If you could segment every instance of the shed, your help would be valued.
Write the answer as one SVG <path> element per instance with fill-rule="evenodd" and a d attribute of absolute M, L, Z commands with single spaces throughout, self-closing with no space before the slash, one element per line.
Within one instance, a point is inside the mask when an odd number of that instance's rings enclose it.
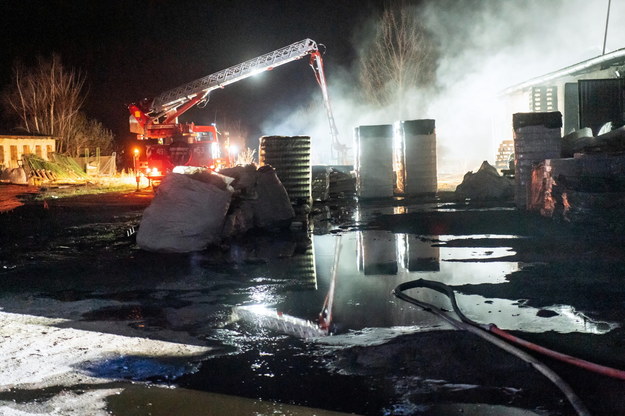
<path fill-rule="evenodd" d="M 10 169 L 20 167 L 23 155 L 28 154 L 34 154 L 46 160 L 50 160 L 51 154 L 55 152 L 56 139 L 51 136 L 34 135 L 26 134 L 22 135 L 8 134 L 0 134 L 0 168 Z"/>

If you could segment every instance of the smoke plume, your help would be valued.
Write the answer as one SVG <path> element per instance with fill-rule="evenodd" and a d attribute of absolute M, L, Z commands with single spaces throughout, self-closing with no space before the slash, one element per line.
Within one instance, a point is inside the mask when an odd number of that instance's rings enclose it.
<path fill-rule="evenodd" d="M 503 113 L 499 95 L 502 90 L 516 84 L 602 54 L 608 0 L 558 0 L 546 2 L 538 0 L 515 1 L 511 0 L 438 0 L 411 5 L 419 24 L 426 28 L 438 52 L 435 84 L 426 89 L 418 88 L 398 94 L 404 102 L 382 107 L 366 104 L 358 84 L 358 66 L 356 62 L 349 68 L 326 68 L 331 102 L 342 142 L 352 147 L 354 128 L 360 125 L 390 124 L 399 119 L 397 108 L 406 108 L 405 119 L 436 119 L 439 174 L 462 174 L 469 170 L 476 170 L 484 159 L 493 163 L 498 144 L 503 140 L 512 138 L 512 128 L 500 130 L 494 127 L 496 117 L 511 121 L 512 115 Z M 313 163 L 332 163 L 327 120 L 320 97 L 313 97 L 308 105 L 277 113 L 261 127 L 266 134 L 311 135 L 313 143 Z M 606 47 L 606 53 L 625 46 L 625 27 L 617 24 L 617 16 L 625 16 L 625 0 L 612 0 Z M 370 16 L 370 24 L 354 31 L 354 49 L 360 53 L 365 52 L 380 16 Z M 331 55 L 331 44 L 326 42 Z"/>

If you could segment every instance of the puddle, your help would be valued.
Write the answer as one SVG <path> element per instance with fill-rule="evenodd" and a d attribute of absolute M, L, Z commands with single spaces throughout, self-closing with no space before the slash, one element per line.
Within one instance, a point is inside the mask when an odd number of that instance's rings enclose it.
<path fill-rule="evenodd" d="M 339 236 L 328 235 L 314 236 L 316 267 L 320 290 L 329 286 L 333 267 L 336 257 L 334 253 L 337 244 L 341 245 L 334 292 L 333 311 L 334 322 L 339 331 L 408 326 L 432 326 L 432 320 L 426 318 L 415 309 L 395 299 L 391 293 L 396 286 L 403 282 L 419 279 L 433 280 L 451 286 L 507 284 L 509 274 L 520 271 L 524 265 L 514 261 L 500 261 L 516 254 L 512 247 L 446 247 L 445 243 L 461 240 L 472 240 L 478 243 L 488 239 L 513 241 L 521 237 L 513 235 L 503 235 L 417 236 L 378 230 L 366 230 Z M 531 332 L 544 332 L 553 331 L 561 333 L 576 332 L 598 334 L 606 333 L 618 327 L 616 323 L 592 319 L 571 305 L 545 305 L 541 308 L 529 307 L 516 299 L 502 299 L 457 293 L 457 300 L 465 314 L 478 322 L 495 323 L 502 328 Z M 451 310 L 449 300 L 439 293 L 424 289 L 414 291 L 420 300 Z"/>
<path fill-rule="evenodd" d="M 135 304 L 136 305 L 111 306 L 89 311 L 82 314 L 82 320 L 87 321 L 128 321 L 129 325 L 135 328 L 145 329 L 154 328 L 166 328 L 170 326 L 167 320 L 166 315 L 161 307 Z"/>
<path fill-rule="evenodd" d="M 184 375 L 196 372 L 198 368 L 198 364 L 189 362 L 181 358 L 157 359 L 147 356 L 135 356 L 127 355 L 94 362 L 89 362 L 79 369 L 91 376 L 108 379 L 126 379 L 136 381 L 172 381 Z"/>

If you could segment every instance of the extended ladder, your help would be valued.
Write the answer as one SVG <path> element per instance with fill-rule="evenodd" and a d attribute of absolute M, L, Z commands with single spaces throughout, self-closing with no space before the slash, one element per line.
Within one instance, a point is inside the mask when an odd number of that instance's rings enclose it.
<path fill-rule="evenodd" d="M 310 39 L 305 39 L 287 46 L 209 75 L 165 92 L 153 99 L 146 114 L 151 121 L 147 124 L 170 123 L 187 110 L 192 107 L 206 100 L 210 92 L 262 72 L 302 58 L 310 54 L 310 65 L 314 71 L 316 80 L 321 88 L 326 114 L 328 119 L 333 150 L 339 152 L 336 156 L 342 164 L 346 147 L 339 142 L 337 129 L 330 104 L 324 72 L 322 59 L 316 42 Z"/>
<path fill-rule="evenodd" d="M 259 73 L 299 59 L 318 50 L 316 42 L 310 39 L 305 39 L 298 42 L 228 68 L 167 91 L 154 98 L 150 108 L 150 115 L 155 116 L 165 113 L 193 99 L 199 94 L 203 97 L 207 96 L 210 91 L 217 89 Z"/>

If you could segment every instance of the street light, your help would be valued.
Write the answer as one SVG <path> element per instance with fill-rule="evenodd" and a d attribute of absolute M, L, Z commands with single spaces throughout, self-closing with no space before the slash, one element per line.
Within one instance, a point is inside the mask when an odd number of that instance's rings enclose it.
<path fill-rule="evenodd" d="M 138 148 L 134 148 L 133 153 L 133 165 L 136 178 L 136 192 L 139 192 L 139 187 L 140 177 L 139 172 L 137 167 L 137 163 L 139 154 L 139 150 Z"/>

